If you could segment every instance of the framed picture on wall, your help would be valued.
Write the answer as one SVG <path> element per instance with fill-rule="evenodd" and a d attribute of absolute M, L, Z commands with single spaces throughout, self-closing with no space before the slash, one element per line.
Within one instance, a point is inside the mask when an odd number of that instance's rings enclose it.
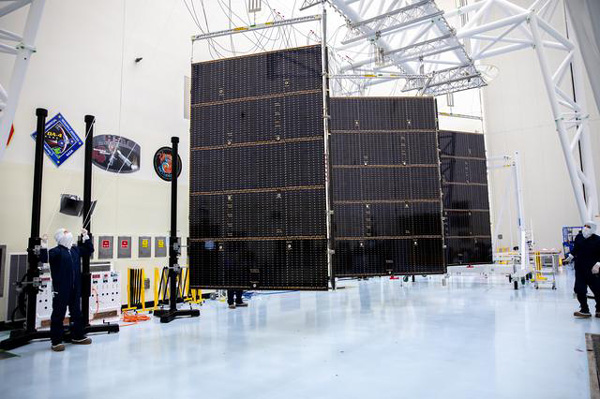
<path fill-rule="evenodd" d="M 111 173 L 133 173 L 138 171 L 140 167 L 141 151 L 140 145 L 130 139 L 116 135 L 100 135 L 94 137 L 93 144 L 92 163 L 99 168 Z"/>
<path fill-rule="evenodd" d="M 47 155 L 57 167 L 63 164 L 77 149 L 83 145 L 83 142 L 61 113 L 58 113 L 46 123 L 45 127 L 44 142 L 44 149 Z M 35 132 L 30 135 L 35 139 L 37 133 Z"/>
<path fill-rule="evenodd" d="M 162 180 L 167 181 L 171 181 L 172 175 L 172 158 L 171 147 L 162 147 L 157 150 L 154 156 L 153 161 L 153 165 L 156 173 Z M 180 176 L 182 168 L 182 163 L 181 158 L 178 154 L 178 172 L 177 176 Z"/>

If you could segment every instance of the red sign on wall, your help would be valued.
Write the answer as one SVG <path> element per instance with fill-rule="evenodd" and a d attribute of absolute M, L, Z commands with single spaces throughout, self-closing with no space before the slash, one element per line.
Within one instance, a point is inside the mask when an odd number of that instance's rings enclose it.
<path fill-rule="evenodd" d="M 121 243 L 121 248 L 125 249 L 128 248 L 129 243 L 128 240 L 122 240 Z"/>
<path fill-rule="evenodd" d="M 102 240 L 102 248 L 108 248 L 110 247 L 110 243 L 109 240 Z"/>

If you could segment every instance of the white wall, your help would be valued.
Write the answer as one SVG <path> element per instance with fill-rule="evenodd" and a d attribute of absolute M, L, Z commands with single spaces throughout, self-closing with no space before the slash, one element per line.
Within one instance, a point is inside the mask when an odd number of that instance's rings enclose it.
<path fill-rule="evenodd" d="M 145 267 L 150 277 L 154 266 L 166 266 L 168 258 L 137 260 L 137 237 L 141 235 L 169 235 L 170 185 L 156 177 L 152 164 L 153 155 L 160 146 L 170 145 L 170 136 L 180 136 L 180 151 L 184 166 L 180 179 L 178 227 L 183 238 L 188 236 L 188 142 L 189 122 L 183 118 L 184 76 L 190 76 L 190 36 L 198 32 L 182 1 L 139 0 L 100 0 L 47 1 L 36 45 L 38 52 L 32 57 L 14 123 L 16 132 L 0 166 L 0 221 L 0 243 L 7 244 L 9 253 L 25 251 L 30 228 L 34 143 L 29 134 L 35 130 L 35 107 L 48 108 L 50 117 L 60 111 L 83 139 L 84 135 L 84 114 L 94 114 L 97 119 L 95 134 L 118 134 L 131 139 L 141 145 L 141 168 L 137 173 L 116 175 L 93 167 L 93 196 L 99 202 L 92 220 L 93 234 L 133 235 L 133 259 L 114 260 L 116 270 L 122 272 L 128 267 Z M 58 213 L 60 193 L 82 194 L 83 174 L 83 146 L 60 168 L 55 167 L 45 155 L 41 229 L 51 237 L 57 228 L 63 226 L 77 232 L 81 227 L 81 219 Z M 19 31 L 24 23 L 25 11 L 4 20 L 4 28 Z M 6 56 L 0 59 L 0 79 L 6 83 L 13 65 Z M 0 320 L 4 317 L 5 303 L 0 301 Z M 135 57 L 144 57 L 139 64 L 134 63 Z"/>

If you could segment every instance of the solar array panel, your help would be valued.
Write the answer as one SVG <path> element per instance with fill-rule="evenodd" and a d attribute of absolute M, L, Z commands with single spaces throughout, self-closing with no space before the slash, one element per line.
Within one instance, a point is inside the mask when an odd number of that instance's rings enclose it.
<path fill-rule="evenodd" d="M 214 61 L 192 64 L 192 90 L 190 178 L 190 286 L 199 288 L 276 289 L 296 289 L 327 290 L 328 284 L 324 144 L 322 100 L 321 46 L 311 46 Z"/>
<path fill-rule="evenodd" d="M 482 134 L 447 131 L 439 131 L 439 140 L 444 199 L 444 206 L 446 245 L 446 257 L 448 265 L 487 263 L 492 263 L 492 251 L 486 159 L 484 138 Z"/>
<path fill-rule="evenodd" d="M 441 192 L 437 131 L 436 105 L 434 98 L 420 97 L 363 97 L 359 98 L 331 98 L 331 154 L 333 215 L 332 226 L 334 241 L 333 271 L 336 277 L 353 276 L 432 274 L 445 272 L 443 240 Z"/>

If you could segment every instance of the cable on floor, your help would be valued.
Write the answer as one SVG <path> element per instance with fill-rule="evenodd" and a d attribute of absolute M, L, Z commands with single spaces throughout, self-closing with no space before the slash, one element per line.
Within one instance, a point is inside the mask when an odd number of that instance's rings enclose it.
<path fill-rule="evenodd" d="M 142 321 L 147 321 L 151 319 L 148 315 L 139 314 L 135 311 L 124 311 L 122 314 L 122 321 L 129 324 L 120 324 L 120 326 L 128 326 L 137 324 Z"/>

